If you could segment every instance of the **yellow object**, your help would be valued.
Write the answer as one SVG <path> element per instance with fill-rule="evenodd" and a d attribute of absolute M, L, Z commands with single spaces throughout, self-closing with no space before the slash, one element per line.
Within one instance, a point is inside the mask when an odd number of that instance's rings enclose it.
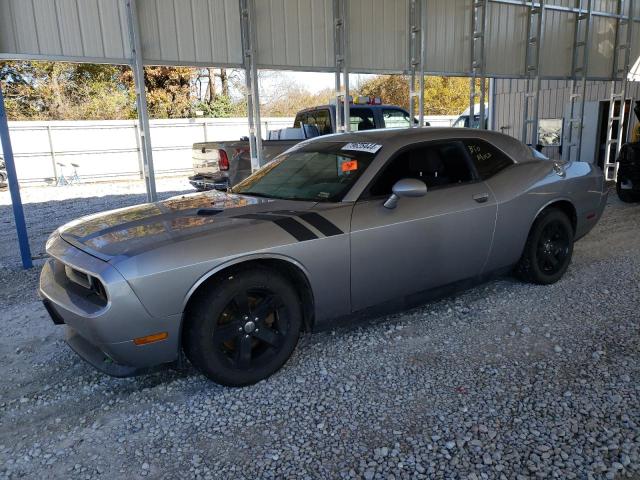
<path fill-rule="evenodd" d="M 640 142 L 640 123 L 638 123 L 635 127 L 632 133 L 631 138 L 631 142 L 633 143 Z"/>
<path fill-rule="evenodd" d="M 143 337 L 140 337 L 133 340 L 135 345 L 143 345 L 163 340 L 169 337 L 167 332 L 161 332 Z"/>

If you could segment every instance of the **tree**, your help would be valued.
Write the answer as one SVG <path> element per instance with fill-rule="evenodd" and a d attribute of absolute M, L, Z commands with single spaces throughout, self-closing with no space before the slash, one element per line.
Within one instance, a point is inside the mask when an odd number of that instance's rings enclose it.
<path fill-rule="evenodd" d="M 153 118 L 187 118 L 192 116 L 194 96 L 192 90 L 192 69 L 184 67 L 176 67 L 159 66 L 155 67 L 144 67 L 144 79 L 149 116 Z M 133 74 L 129 69 L 123 78 L 128 84 L 133 85 Z"/>
<path fill-rule="evenodd" d="M 7 113 L 10 120 L 67 119 L 104 119 L 131 118 L 134 114 L 134 99 L 132 86 L 122 83 L 123 72 L 129 67 L 108 65 L 86 64 L 75 64 L 56 62 L 38 62 L 19 61 L 0 63 L 0 80 L 4 81 Z"/>
<path fill-rule="evenodd" d="M 444 77 L 426 76 L 425 81 L 425 115 L 457 115 L 469 107 L 469 79 L 458 77 Z M 364 95 L 381 97 L 384 103 L 398 105 L 408 109 L 409 105 L 409 77 L 401 75 L 380 75 L 362 83 L 359 90 L 359 94 Z"/>

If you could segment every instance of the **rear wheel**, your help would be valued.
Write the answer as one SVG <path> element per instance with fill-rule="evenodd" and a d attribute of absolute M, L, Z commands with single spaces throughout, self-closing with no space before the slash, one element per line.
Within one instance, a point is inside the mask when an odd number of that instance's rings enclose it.
<path fill-rule="evenodd" d="M 622 202 L 629 203 L 640 202 L 640 195 L 629 188 L 624 188 L 626 183 L 630 183 L 630 181 L 623 178 L 619 176 L 616 182 L 616 192 L 619 198 Z"/>
<path fill-rule="evenodd" d="M 301 307 L 297 293 L 288 281 L 279 273 L 262 268 L 253 268 L 249 270 L 239 270 L 226 276 L 222 280 L 209 284 L 200 292 L 188 310 L 183 343 L 186 355 L 195 367 L 212 380 L 223 385 L 236 387 L 253 384 L 269 376 L 279 369 L 291 355 L 298 341 L 302 323 Z"/>
<path fill-rule="evenodd" d="M 516 272 L 520 278 L 531 283 L 544 284 L 555 283 L 564 275 L 570 263 L 572 257 L 574 232 L 570 221 L 566 214 L 557 208 L 550 208 L 542 212 L 535 221 L 526 243 L 523 254 L 516 268 Z"/>

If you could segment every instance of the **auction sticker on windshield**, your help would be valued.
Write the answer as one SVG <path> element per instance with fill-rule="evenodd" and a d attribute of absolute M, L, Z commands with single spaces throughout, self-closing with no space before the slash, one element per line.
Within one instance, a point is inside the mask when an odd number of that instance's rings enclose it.
<path fill-rule="evenodd" d="M 340 150 L 360 151 L 375 154 L 383 146 L 375 143 L 361 142 L 352 142 L 343 146 Z"/>

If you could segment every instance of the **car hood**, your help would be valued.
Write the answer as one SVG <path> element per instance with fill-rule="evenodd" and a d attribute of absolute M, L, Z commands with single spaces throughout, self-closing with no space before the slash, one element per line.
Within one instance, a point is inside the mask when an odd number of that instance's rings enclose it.
<path fill-rule="evenodd" d="M 102 260 L 109 261 L 115 257 L 129 256 L 155 248 L 162 245 L 225 228 L 238 223 L 245 223 L 252 220 L 252 215 L 292 209 L 299 211 L 312 208 L 316 202 L 290 201 L 251 197 L 211 191 L 174 197 L 164 201 L 138 205 L 83 217 L 73 221 L 59 228 L 58 232 L 65 241 Z"/>

